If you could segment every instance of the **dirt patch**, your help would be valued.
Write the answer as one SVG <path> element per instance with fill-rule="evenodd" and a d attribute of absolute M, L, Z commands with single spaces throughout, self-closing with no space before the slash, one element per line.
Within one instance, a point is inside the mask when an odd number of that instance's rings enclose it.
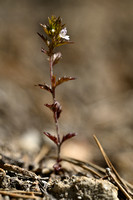
<path fill-rule="evenodd" d="M 93 177 L 77 176 L 74 175 L 70 177 L 65 177 L 63 181 L 62 180 L 50 181 L 47 189 L 49 193 L 53 195 L 55 198 L 60 199 L 83 199 L 85 200 L 90 199 L 113 200 L 118 200 L 118 189 L 112 184 L 108 181 L 100 179 L 92 178 Z"/>

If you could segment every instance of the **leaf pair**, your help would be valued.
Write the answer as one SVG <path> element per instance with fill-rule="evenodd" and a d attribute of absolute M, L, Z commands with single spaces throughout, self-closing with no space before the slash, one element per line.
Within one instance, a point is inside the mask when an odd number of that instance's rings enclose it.
<path fill-rule="evenodd" d="M 64 136 L 63 137 L 60 143 L 57 142 L 59 142 L 56 136 L 54 136 L 47 132 L 44 132 L 45 135 L 50 139 L 57 145 L 61 145 L 60 146 L 67 140 L 77 135 L 77 133 L 69 133 Z"/>
<path fill-rule="evenodd" d="M 55 88 L 61 84 L 70 80 L 74 80 L 77 78 L 71 77 L 66 77 L 66 76 L 59 78 L 56 82 L 56 78 L 54 75 L 52 78 L 52 85 L 53 83 L 52 87 Z M 34 86 L 39 86 L 40 88 L 48 91 L 52 93 L 52 91 L 51 87 L 46 84 L 39 84 Z"/>

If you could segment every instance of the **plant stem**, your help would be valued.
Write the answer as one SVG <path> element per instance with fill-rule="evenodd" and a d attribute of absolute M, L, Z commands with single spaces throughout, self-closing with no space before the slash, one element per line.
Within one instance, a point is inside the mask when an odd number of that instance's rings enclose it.
<path fill-rule="evenodd" d="M 53 82 L 53 65 L 52 56 L 49 57 L 50 69 L 50 78 L 51 82 L 52 92 L 53 100 L 55 97 L 55 91 L 53 94 L 53 86 L 52 88 Z"/>
<path fill-rule="evenodd" d="M 54 115 L 55 124 L 56 128 L 56 132 L 58 141 L 57 146 L 58 147 L 57 152 L 57 162 L 61 161 L 60 160 L 60 142 L 59 129 L 58 121 L 57 116 L 57 112 L 55 112 Z"/>
<path fill-rule="evenodd" d="M 57 149 L 58 147 L 57 152 L 57 163 L 61 162 L 60 161 L 60 147 L 61 141 L 60 143 L 59 128 L 57 115 L 57 111 L 54 111 L 54 118 L 56 130 L 57 140 L 58 140 L 57 145 Z M 51 83 L 52 91 L 53 103 L 54 105 L 56 101 L 55 96 L 55 87 L 53 87 L 53 75 L 54 77 L 53 65 L 52 56 L 49 57 L 50 65 L 50 75 Z"/>

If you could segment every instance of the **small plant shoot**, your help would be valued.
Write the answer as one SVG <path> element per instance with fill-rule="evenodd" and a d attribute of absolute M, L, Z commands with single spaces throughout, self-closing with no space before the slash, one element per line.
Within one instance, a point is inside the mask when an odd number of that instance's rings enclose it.
<path fill-rule="evenodd" d="M 64 76 L 60 78 L 57 79 L 55 74 L 54 73 L 54 69 L 55 65 L 59 62 L 62 57 L 62 56 L 61 52 L 57 52 L 56 53 L 55 48 L 66 44 L 70 44 L 74 43 L 70 41 L 70 38 L 68 34 L 67 36 L 67 30 L 65 26 L 65 24 L 62 24 L 62 20 L 60 17 L 56 18 L 55 16 L 50 17 L 52 18 L 48 18 L 48 24 L 46 25 L 40 24 L 43 29 L 45 33 L 45 35 L 41 35 L 39 32 L 38 34 L 41 38 L 45 44 L 46 48 L 47 49 L 42 48 L 41 51 L 48 57 L 50 72 L 50 85 L 46 84 L 46 83 L 36 85 L 38 86 L 42 89 L 47 91 L 52 95 L 52 99 L 53 103 L 51 104 L 43 104 L 53 113 L 53 117 L 55 125 L 56 133 L 55 135 L 50 134 L 52 133 L 44 132 L 44 133 L 47 137 L 55 143 L 57 147 L 57 159 L 55 165 L 53 166 L 55 171 L 58 172 L 61 168 L 61 163 L 60 165 L 61 159 L 60 155 L 61 151 L 61 147 L 64 142 L 69 139 L 75 136 L 77 134 L 75 133 L 68 133 L 61 137 L 59 130 L 59 123 L 58 121 L 60 117 L 62 111 L 62 107 L 56 98 L 56 88 L 63 83 L 67 81 L 74 80 L 76 79 L 74 77 L 70 77 Z"/>

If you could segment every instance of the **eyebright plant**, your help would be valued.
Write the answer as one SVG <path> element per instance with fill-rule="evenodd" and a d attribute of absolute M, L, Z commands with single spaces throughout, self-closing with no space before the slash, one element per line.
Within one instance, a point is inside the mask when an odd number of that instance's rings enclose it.
<path fill-rule="evenodd" d="M 49 92 L 52 96 L 53 103 L 51 104 L 43 104 L 47 107 L 53 112 L 53 116 L 55 125 L 56 132 L 56 136 L 48 132 L 44 132 L 45 135 L 56 144 L 57 148 L 57 158 L 56 162 L 53 167 L 55 171 L 59 171 L 61 168 L 61 163 L 60 165 L 61 159 L 60 155 L 61 151 L 61 147 L 64 142 L 69 139 L 75 136 L 77 134 L 75 133 L 68 133 L 62 137 L 61 136 L 59 130 L 59 125 L 58 121 L 60 117 L 62 111 L 62 107 L 58 101 L 56 99 L 56 87 L 67 81 L 74 80 L 76 79 L 74 77 L 70 77 L 64 76 L 60 78 L 57 79 L 54 73 L 54 69 L 55 65 L 59 62 L 62 57 L 62 56 L 61 52 L 55 52 L 55 48 L 66 44 L 71 44 L 70 38 L 67 34 L 67 30 L 65 26 L 65 24 L 62 24 L 62 20 L 60 17 L 56 18 L 55 16 L 50 17 L 52 18 L 48 18 L 48 24 L 46 25 L 40 24 L 43 29 L 45 33 L 45 36 L 38 33 L 38 34 L 41 38 L 45 44 L 46 48 L 47 49 L 42 48 L 41 51 L 48 57 L 50 72 L 50 77 L 51 85 L 46 84 L 46 83 L 36 85 L 38 86 L 42 89 L 43 89 Z"/>

